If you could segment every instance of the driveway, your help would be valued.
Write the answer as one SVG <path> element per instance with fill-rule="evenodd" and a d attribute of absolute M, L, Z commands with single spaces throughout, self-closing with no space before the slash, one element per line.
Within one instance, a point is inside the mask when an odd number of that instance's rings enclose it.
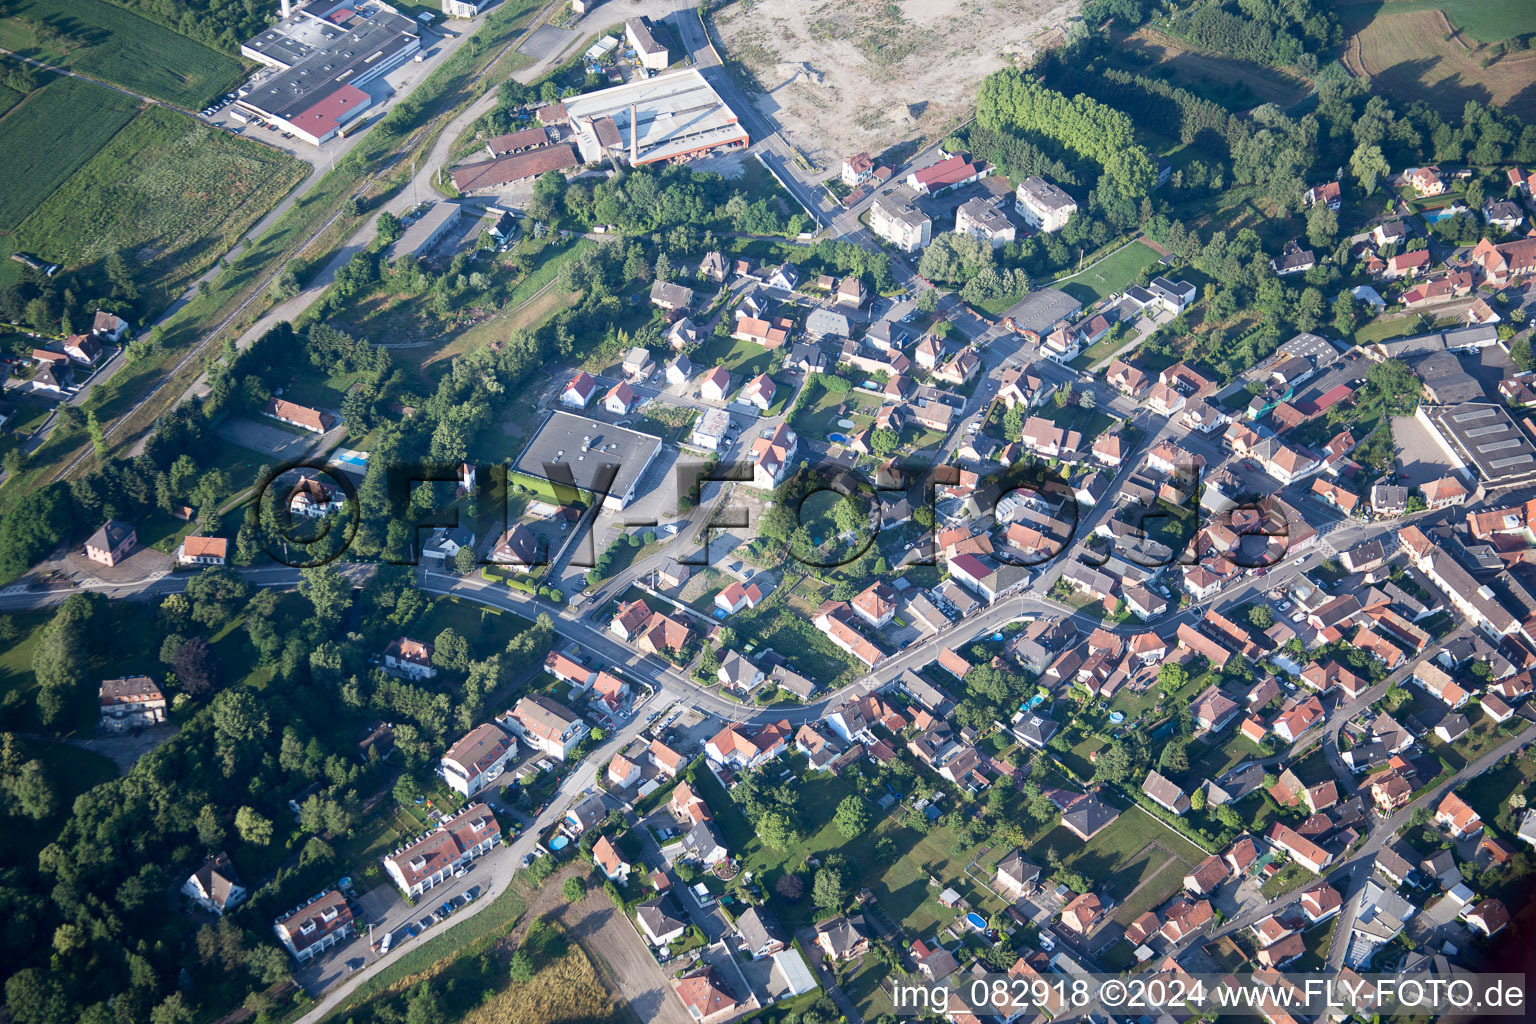
<path fill-rule="evenodd" d="M 345 427 L 339 424 L 324 435 L 309 433 L 298 433 L 273 423 L 264 423 L 250 418 L 237 416 L 227 420 L 216 429 L 217 436 L 240 446 L 281 461 L 301 460 L 312 450 L 327 450 L 337 444 L 345 433 Z"/>

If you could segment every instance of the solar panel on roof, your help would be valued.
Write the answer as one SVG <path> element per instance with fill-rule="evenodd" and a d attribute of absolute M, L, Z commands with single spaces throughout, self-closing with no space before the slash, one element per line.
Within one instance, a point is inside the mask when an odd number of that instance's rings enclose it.
<path fill-rule="evenodd" d="M 1469 438 L 1484 436 L 1491 433 L 1502 432 L 1508 428 L 1505 424 L 1501 423 L 1472 429 L 1465 432 L 1465 436 Z"/>
<path fill-rule="evenodd" d="M 1528 464 L 1536 461 L 1536 457 L 1528 453 L 1519 456 L 1497 460 L 1490 462 L 1490 468 L 1502 469 L 1518 465 Z"/>
<path fill-rule="evenodd" d="M 1479 453 L 1487 453 L 1521 446 L 1523 442 L 1518 438 L 1509 438 L 1482 445 L 1478 445 L 1477 449 Z"/>

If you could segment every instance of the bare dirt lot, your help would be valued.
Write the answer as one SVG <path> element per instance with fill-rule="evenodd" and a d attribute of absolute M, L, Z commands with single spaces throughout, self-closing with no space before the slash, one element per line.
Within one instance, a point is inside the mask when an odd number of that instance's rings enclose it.
<path fill-rule="evenodd" d="M 1338 11 L 1348 36 L 1343 61 L 1353 73 L 1369 75 L 1382 90 L 1403 100 L 1423 99 L 1444 115 L 1458 118 L 1467 99 L 1494 103 L 1526 121 L 1536 117 L 1536 53 L 1500 57 L 1484 68 L 1485 48 L 1454 31 L 1441 10 L 1400 9 L 1372 1 L 1339 4 Z"/>
<path fill-rule="evenodd" d="M 977 84 L 992 71 L 1026 61 L 1039 50 L 1061 42 L 1067 25 L 1077 17 L 1078 0 L 1056 3 L 1049 0 L 828 0 L 734 0 L 710 14 L 728 58 L 741 62 L 755 77 L 765 95 L 755 97 L 762 110 L 780 124 L 788 140 L 824 168 L 835 169 L 843 156 L 864 150 L 875 154 L 900 141 L 939 138 L 971 115 Z"/>

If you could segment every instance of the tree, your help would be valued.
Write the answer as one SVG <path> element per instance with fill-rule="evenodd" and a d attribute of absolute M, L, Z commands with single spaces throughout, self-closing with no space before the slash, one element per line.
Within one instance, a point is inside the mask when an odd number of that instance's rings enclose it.
<path fill-rule="evenodd" d="M 406 1024 L 443 1024 L 444 1016 L 434 992 L 429 983 L 423 982 L 413 992 L 408 1002 L 405 1020 Z"/>
<path fill-rule="evenodd" d="M 258 846 L 265 846 L 271 841 L 273 834 L 273 823 L 251 807 L 242 805 L 237 811 L 235 821 L 236 830 L 243 840 Z"/>
<path fill-rule="evenodd" d="M 332 564 L 301 569 L 300 575 L 299 592 L 309 599 L 314 609 L 316 619 L 323 624 L 333 625 L 339 623 L 352 601 L 352 585 Z"/>
<path fill-rule="evenodd" d="M 899 436 L 893 429 L 882 427 L 873 431 L 870 441 L 872 453 L 878 458 L 884 459 L 890 456 L 898 449 L 900 442 Z"/>
<path fill-rule="evenodd" d="M 1117 740 L 1101 751 L 1095 769 L 1094 776 L 1095 780 L 1113 783 L 1124 782 L 1129 778 L 1133 770 L 1129 753 L 1123 744 Z"/>
<path fill-rule="evenodd" d="M 1179 742 L 1169 742 L 1163 748 L 1159 758 L 1159 768 L 1170 774 L 1181 774 L 1189 770 L 1189 763 L 1187 754 L 1184 744 Z"/>
<path fill-rule="evenodd" d="M 1367 379 L 1380 396 L 1390 411 L 1405 413 L 1411 412 L 1417 405 L 1422 392 L 1422 382 L 1402 360 L 1388 359 L 1378 363 L 1373 363 L 1367 371 Z"/>
<path fill-rule="evenodd" d="M 104 431 L 98 419 L 94 410 L 87 413 L 86 422 L 87 431 L 98 459 L 106 460 L 109 450 Z"/>
<path fill-rule="evenodd" d="M 1207 800 L 1205 787 L 1201 786 L 1193 790 L 1190 796 L 1191 810 L 1200 811 L 1205 808 Z"/>
<path fill-rule="evenodd" d="M 872 821 L 872 816 L 867 803 L 862 797 L 856 794 L 850 794 L 841 801 L 834 816 L 834 825 L 847 839 L 853 839 L 863 835 L 868 831 Z"/>
<path fill-rule="evenodd" d="M 1247 616 L 1249 623 L 1257 629 L 1266 630 L 1274 625 L 1274 616 L 1268 604 L 1255 604 L 1248 609 Z"/>
<path fill-rule="evenodd" d="M 42 762 L 38 760 L 29 760 L 22 765 L 20 770 L 13 779 L 6 780 L 6 786 L 17 810 L 22 814 L 35 820 L 44 819 L 52 815 L 57 808 L 58 798 L 47 776 Z"/>
<path fill-rule="evenodd" d="M 200 810 L 194 827 L 200 844 L 209 849 L 223 845 L 225 838 L 225 829 L 217 811 L 212 804 L 204 804 Z"/>
<path fill-rule="evenodd" d="M 1366 195 L 1374 193 L 1379 182 L 1390 175 L 1390 167 L 1379 146 L 1362 144 L 1354 150 L 1350 158 L 1350 170 L 1359 183 L 1362 192 Z"/>
<path fill-rule="evenodd" d="M 470 660 L 469 642 L 452 627 L 445 627 L 435 639 L 432 661 L 436 666 L 454 671 L 467 671 Z"/>
<path fill-rule="evenodd" d="M 220 675 L 220 666 L 211 645 L 201 637 L 196 637 L 178 647 L 172 659 L 172 664 L 178 682 L 184 692 L 196 696 L 212 693 L 217 687 Z"/>
<path fill-rule="evenodd" d="M 1158 674 L 1158 682 L 1165 693 L 1178 691 L 1188 683 L 1188 671 L 1181 665 L 1169 662 L 1162 665 Z"/>
<path fill-rule="evenodd" d="M 783 898 L 792 902 L 801 899 L 804 894 L 804 885 L 800 875 L 789 872 L 785 872 L 775 883 L 775 892 Z"/>
<path fill-rule="evenodd" d="M 759 836 L 767 847 L 778 852 L 786 851 L 798 838 L 798 831 L 784 814 L 777 811 L 770 811 L 763 814 L 757 823 Z"/>
<path fill-rule="evenodd" d="M 532 980 L 535 970 L 533 959 L 526 949 L 520 947 L 511 957 L 509 972 L 512 983 L 516 985 L 522 985 Z"/>
<path fill-rule="evenodd" d="M 472 547 L 465 545 L 460 547 L 455 556 L 455 570 L 462 575 L 469 575 L 473 573 L 477 565 L 477 558 Z"/>
<path fill-rule="evenodd" d="M 1536 368 L 1536 357 L 1533 353 L 1529 336 L 1522 335 L 1510 343 L 1509 352 L 1512 361 L 1520 370 L 1524 371 Z"/>
<path fill-rule="evenodd" d="M 1330 248 L 1338 235 L 1338 220 L 1337 213 L 1329 208 L 1325 202 L 1316 202 L 1307 215 L 1307 234 L 1309 243 L 1315 248 L 1320 249 Z"/>
<path fill-rule="evenodd" d="M 152 1009 L 149 1018 L 151 1024 L 190 1024 L 195 1018 L 192 1008 L 187 1006 L 180 992 L 175 992 Z"/>
<path fill-rule="evenodd" d="M 814 878 L 812 893 L 813 902 L 820 909 L 830 911 L 841 910 L 845 897 L 841 872 L 836 867 L 824 866 L 818 870 Z"/>
<path fill-rule="evenodd" d="M 1352 337 L 1359 320 L 1358 304 L 1353 294 L 1346 289 L 1336 297 L 1333 303 L 1333 326 L 1336 333 L 1347 339 Z"/>
<path fill-rule="evenodd" d="M 583 881 L 577 877 L 570 877 L 565 880 L 562 886 L 562 895 L 568 902 L 575 903 L 584 898 L 586 891 Z"/>
<path fill-rule="evenodd" d="M 918 293 L 915 303 L 916 309 L 923 313 L 932 313 L 937 310 L 938 302 L 938 294 L 936 290 L 931 288 L 921 288 Z"/>

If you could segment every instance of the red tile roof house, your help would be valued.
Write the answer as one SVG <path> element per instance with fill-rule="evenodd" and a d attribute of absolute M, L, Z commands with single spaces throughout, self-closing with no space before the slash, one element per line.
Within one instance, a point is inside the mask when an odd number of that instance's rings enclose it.
<path fill-rule="evenodd" d="M 339 891 L 329 890 L 298 908 L 278 918 L 274 925 L 274 932 L 282 945 L 301 963 L 305 963 L 326 949 L 339 943 L 353 932 L 353 915 L 345 899 Z"/>
<path fill-rule="evenodd" d="M 432 663 L 434 648 L 430 645 L 405 637 L 400 637 L 393 641 L 385 648 L 383 659 L 385 671 L 397 676 L 418 680 L 433 678 L 438 674 L 438 670 Z"/>
<path fill-rule="evenodd" d="M 1210 855 L 1183 878 L 1183 888 L 1192 894 L 1202 896 L 1214 890 L 1228 875 L 1228 865 L 1219 856 Z"/>
<path fill-rule="evenodd" d="M 714 602 L 717 608 L 727 614 L 733 614 L 744 608 L 753 608 L 764 598 L 761 589 L 754 583 L 745 585 L 738 581 L 734 581 L 716 595 Z"/>
<path fill-rule="evenodd" d="M 178 566 L 195 565 L 222 565 L 226 563 L 228 542 L 226 538 L 191 535 L 185 538 L 177 548 L 173 558 Z"/>
<path fill-rule="evenodd" d="M 104 680 L 99 688 L 99 726 L 105 732 L 117 732 L 164 723 L 166 716 L 167 701 L 161 688 L 146 675 Z"/>
<path fill-rule="evenodd" d="M 1302 892 L 1300 899 L 1301 908 L 1311 923 L 1317 924 L 1339 914 L 1342 904 L 1342 897 L 1338 891 L 1326 884 L 1319 884 Z"/>
<path fill-rule="evenodd" d="M 1453 791 L 1445 796 L 1437 809 L 1435 816 L 1435 823 L 1444 828 L 1456 839 L 1467 839 L 1475 836 L 1483 830 L 1483 824 L 1479 815 Z"/>
<path fill-rule="evenodd" d="M 331 414 L 277 398 L 269 400 L 263 412 L 266 416 L 313 433 L 323 434 L 335 424 L 336 418 Z"/>
<path fill-rule="evenodd" d="M 482 723 L 459 740 L 439 760 L 443 777 L 451 789 L 468 798 L 479 792 L 501 775 L 508 760 L 515 756 L 517 751 L 516 739 L 494 723 Z"/>
<path fill-rule="evenodd" d="M 621 382 L 608 392 L 604 399 L 604 409 L 612 415 L 627 415 L 640 400 L 639 394 L 625 382 Z"/>
<path fill-rule="evenodd" d="M 1287 854 L 1294 860 L 1315 874 L 1319 874 L 1333 861 L 1333 856 L 1283 823 L 1274 822 L 1265 834 L 1270 843 Z"/>
<path fill-rule="evenodd" d="M 583 370 L 577 372 L 562 392 L 560 398 L 561 404 L 571 408 L 584 409 L 598 388 L 598 380 L 593 376 Z"/>
<path fill-rule="evenodd" d="M 492 849 L 501 842 L 500 826 L 485 803 L 475 803 L 452 816 L 442 820 L 435 829 L 381 859 L 386 874 L 408 897 L 416 898 L 428 889 L 451 879 L 456 871 Z"/>
<path fill-rule="evenodd" d="M 543 665 L 544 671 L 578 690 L 585 690 L 591 685 L 597 674 L 595 670 L 577 661 L 565 653 L 552 651 L 547 655 Z"/>
<path fill-rule="evenodd" d="M 964 154 L 958 154 L 908 174 L 907 185 L 920 192 L 932 195 L 978 179 L 985 175 Z"/>
<path fill-rule="evenodd" d="M 607 837 L 603 836 L 594 844 L 592 852 L 594 864 L 601 870 L 606 878 L 621 885 L 627 883 L 631 866 L 621 856 Z"/>
<path fill-rule="evenodd" d="M 136 547 L 136 533 L 133 525 L 114 519 L 110 519 L 86 541 L 84 550 L 86 557 L 90 560 L 112 568 L 128 557 Z"/>

